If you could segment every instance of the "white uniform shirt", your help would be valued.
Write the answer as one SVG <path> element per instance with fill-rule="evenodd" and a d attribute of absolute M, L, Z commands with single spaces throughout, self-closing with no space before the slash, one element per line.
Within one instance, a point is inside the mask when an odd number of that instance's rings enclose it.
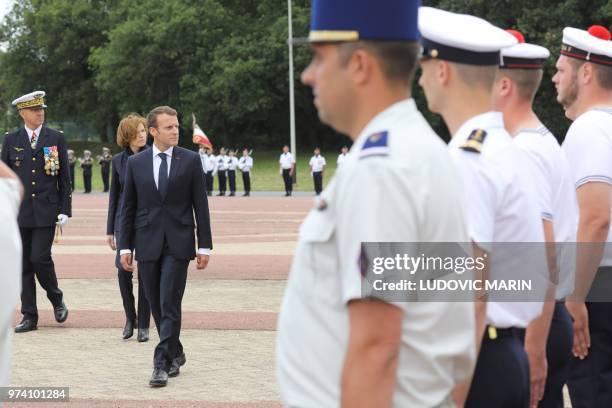
<path fill-rule="evenodd" d="M 207 154 L 205 152 L 199 151 L 200 158 L 202 165 L 202 166 L 204 173 L 206 173 L 208 164 L 207 165 L 208 158 Z"/>
<path fill-rule="evenodd" d="M 348 156 L 348 152 L 347 154 L 342 154 L 342 153 L 338 155 L 337 162 L 337 168 L 340 168 Z"/>
<path fill-rule="evenodd" d="M 229 156 L 225 155 L 218 155 L 216 161 L 217 159 L 217 171 L 224 171 L 228 170 L 229 164 Z"/>
<path fill-rule="evenodd" d="M 593 109 L 579 116 L 571 125 L 562 146 L 570 164 L 572 172 L 572 177 L 576 189 L 589 182 L 600 182 L 612 184 L 612 108 Z M 612 266 L 612 227 L 608 233 L 606 248 L 602 259 L 601 266 Z"/>
<path fill-rule="evenodd" d="M 11 355 L 12 325 L 15 309 L 18 303 L 21 290 L 22 246 L 17 220 L 20 204 L 19 182 L 17 180 L 0 178 L 0 224 L 2 228 L 0 235 L 0 255 L 2 259 L 2 273 L 0 273 L 0 387 L 8 386 L 9 374 Z"/>
<path fill-rule="evenodd" d="M 396 103 L 377 115 L 363 130 L 353 145 L 342 172 L 337 173 L 319 198 L 326 204 L 325 209 L 313 208 L 303 222 L 278 322 L 277 349 L 277 370 L 282 399 L 287 406 L 325 408 L 339 406 L 341 373 L 349 336 L 348 301 L 361 298 L 362 277 L 358 262 L 362 242 L 467 242 L 468 236 L 461 203 L 463 197 L 457 171 L 450 159 L 444 145 L 417 110 L 413 99 Z M 471 373 L 475 358 L 473 304 L 456 302 L 413 302 L 409 303 L 393 303 L 404 312 L 398 368 L 393 400 L 393 407 L 433 407 L 444 401 L 456 383 Z M 362 150 L 364 144 L 376 133 L 387 131 L 388 148 L 385 156 L 377 155 L 375 149 Z"/>
<path fill-rule="evenodd" d="M 228 156 L 228 170 L 232 170 L 235 171 L 238 166 L 238 160 L 236 157 L 232 157 Z"/>
<path fill-rule="evenodd" d="M 324 157 L 320 155 L 316 156 L 312 156 L 309 162 L 309 166 L 311 167 L 311 171 L 314 172 L 319 172 L 323 171 L 325 164 L 326 166 L 326 161 Z"/>
<path fill-rule="evenodd" d="M 295 163 L 295 160 L 290 152 L 286 152 L 288 153 L 282 153 L 280 156 L 279 162 L 282 169 L 291 169 Z"/>
<path fill-rule="evenodd" d="M 208 155 L 207 154 L 206 169 L 205 167 L 206 172 L 212 172 L 216 173 L 217 163 L 216 156 L 212 154 Z"/>
<path fill-rule="evenodd" d="M 557 264 L 559 268 L 559 279 L 556 292 L 556 298 L 561 299 L 573 292 L 575 275 L 575 249 L 578 215 L 578 205 L 568 162 L 556 139 L 546 127 L 542 126 L 535 129 L 523 129 L 514 136 L 514 141 L 526 154 L 532 169 L 530 173 L 536 189 L 536 197 L 541 213 L 541 218 L 552 222 L 554 231 L 557 255 Z"/>
<path fill-rule="evenodd" d="M 238 168 L 243 172 L 250 172 L 250 171 L 253 166 L 253 160 L 251 156 L 242 156 L 238 162 Z"/>
<path fill-rule="evenodd" d="M 504 128 L 502 114 L 498 112 L 488 112 L 470 119 L 463 124 L 449 143 L 449 149 L 459 165 L 465 187 L 468 226 L 472 240 L 486 251 L 491 252 L 489 277 L 494 280 L 507 281 L 511 279 L 531 279 L 534 286 L 541 290 L 541 299 L 544 298 L 548 276 L 545 254 L 540 246 L 544 239 L 542 223 L 530 182 L 530 176 L 526 171 L 525 154 L 520 151 Z M 512 327 L 525 327 L 541 313 L 543 302 L 501 302 L 489 301 L 487 305 L 487 323 L 503 328 Z M 472 131 L 483 128 L 487 133 L 480 154 L 461 149 L 460 146 L 467 141 Z M 516 254 L 517 243 L 541 243 L 527 246 L 538 253 L 526 253 L 522 256 L 509 256 L 508 252 Z M 496 243 L 512 243 L 505 246 Z"/>

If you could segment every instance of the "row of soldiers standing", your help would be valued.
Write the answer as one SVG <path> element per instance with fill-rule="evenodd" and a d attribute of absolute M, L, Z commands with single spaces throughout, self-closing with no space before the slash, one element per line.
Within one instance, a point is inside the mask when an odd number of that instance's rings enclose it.
<path fill-rule="evenodd" d="M 67 151 L 70 170 L 71 187 L 73 192 L 75 189 L 75 167 L 78 161 L 82 170 L 85 193 L 91 193 L 92 189 L 92 169 L 94 164 L 94 160 L 90 150 L 84 150 L 83 158 L 77 158 L 73 150 L 69 149 Z M 109 189 L 110 167 L 111 166 L 112 156 L 109 148 L 103 146 L 103 152 L 101 156 L 98 156 L 98 164 L 100 165 L 103 184 L 104 188 L 103 191 L 108 193 Z"/>
<path fill-rule="evenodd" d="M 230 196 L 236 196 L 236 170 L 239 169 L 242 173 L 244 192 L 243 196 L 250 196 L 251 184 L 250 175 L 253 164 L 253 159 L 250 155 L 250 151 L 244 147 L 241 159 L 235 158 L 235 151 L 230 149 L 228 152 L 224 147 L 219 149 L 219 154 L 215 156 L 211 148 L 205 147 L 200 147 L 199 152 L 205 174 L 207 194 L 211 196 L 214 189 L 214 177 L 218 176 L 219 190 L 218 196 L 226 196 L 228 181 L 229 185 Z"/>

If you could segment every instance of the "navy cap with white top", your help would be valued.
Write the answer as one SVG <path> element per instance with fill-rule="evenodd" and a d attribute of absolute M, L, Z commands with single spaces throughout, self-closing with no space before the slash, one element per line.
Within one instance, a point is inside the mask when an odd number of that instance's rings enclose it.
<path fill-rule="evenodd" d="M 593 25 L 587 31 L 570 27 L 566 27 L 563 31 L 563 37 L 561 51 L 561 55 L 582 60 L 604 65 L 612 66 L 612 41 L 610 41 L 612 35 L 608 29 L 599 25 Z"/>
<path fill-rule="evenodd" d="M 370 0 L 313 0 L 312 5 L 311 23 L 309 37 L 305 40 L 310 43 L 327 42 L 340 42 L 365 40 L 376 41 L 417 41 L 419 37 L 417 25 L 417 16 L 421 0 L 378 0 L 375 4 Z M 299 38 L 295 42 L 302 42 Z"/>
<path fill-rule="evenodd" d="M 495 26 L 483 19 L 470 15 L 454 13 L 430 7 L 420 7 L 419 12 L 419 29 L 421 33 L 423 50 L 422 57 L 439 59 L 451 62 L 483 66 L 498 65 L 500 61 L 500 50 L 517 44 L 517 39 L 511 34 Z"/>
<path fill-rule="evenodd" d="M 505 69 L 542 69 L 544 65 L 545 60 L 549 58 L 550 54 L 549 50 L 544 47 L 534 44 L 526 43 L 523 35 L 519 31 L 513 30 L 505 30 L 516 37 L 519 43 L 513 46 L 501 50 L 501 57 L 499 67 Z"/>

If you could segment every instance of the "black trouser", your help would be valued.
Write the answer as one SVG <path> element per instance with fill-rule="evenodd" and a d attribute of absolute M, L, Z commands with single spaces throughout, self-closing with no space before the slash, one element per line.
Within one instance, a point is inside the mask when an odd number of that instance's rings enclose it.
<path fill-rule="evenodd" d="M 206 188 L 208 193 L 209 193 L 213 192 L 214 188 L 214 181 L 213 170 L 206 172 L 205 176 L 206 182 Z"/>
<path fill-rule="evenodd" d="M 528 358 L 525 352 L 522 340 L 524 330 L 513 328 L 507 329 L 497 329 L 497 339 L 490 339 L 487 330 L 483 339 L 474 374 L 465 406 L 467 408 L 527 408 L 529 404 L 529 395 L 530 387 Z"/>
<path fill-rule="evenodd" d="M 234 170 L 228 170 L 228 177 L 229 185 L 229 189 L 231 193 L 235 193 L 236 191 L 236 171 Z"/>
<path fill-rule="evenodd" d="M 282 172 L 282 176 L 284 181 L 285 189 L 286 193 L 289 194 L 292 192 L 292 176 L 290 175 L 291 169 L 283 169 Z"/>
<path fill-rule="evenodd" d="M 571 318 L 563 303 L 557 301 L 554 311 L 547 343 L 547 351 L 546 349 L 548 367 L 547 376 L 543 399 L 539 402 L 538 407 L 543 408 L 564 408 L 563 387 L 567 380 L 569 375 L 570 364 L 572 356 L 571 351 L 573 339 L 573 331 Z"/>
<path fill-rule="evenodd" d="M 109 178 L 110 172 L 108 166 L 107 167 L 103 167 L 101 170 L 102 179 L 104 188 L 103 192 L 108 192 L 109 190 Z"/>
<path fill-rule="evenodd" d="M 45 289 L 47 296 L 54 308 L 60 306 L 63 299 L 63 292 L 59 289 L 53 261 L 51 255 L 51 248 L 55 232 L 55 227 L 43 227 L 41 228 L 20 228 L 23 249 L 22 284 L 21 300 L 22 302 L 21 313 L 26 317 L 38 322 L 38 314 L 36 298 L 36 290 L 35 275 L 41 286 Z"/>
<path fill-rule="evenodd" d="M 186 283 L 189 260 L 180 260 L 172 257 L 166 244 L 161 257 L 156 261 L 139 261 L 138 265 L 140 276 L 144 284 L 146 296 L 149 302 L 160 339 L 154 353 L 154 367 L 168 371 L 173 359 L 183 354 L 183 347 L 179 339 L 181 327 L 182 312 L 181 305 Z"/>
<path fill-rule="evenodd" d="M 73 192 L 75 189 L 75 165 L 71 165 L 69 166 L 70 170 L 71 188 Z"/>
<path fill-rule="evenodd" d="M 250 172 L 246 171 L 248 172 L 243 171 L 242 173 L 242 177 L 244 188 L 245 193 L 250 193 L 251 188 L 250 173 Z"/>
<path fill-rule="evenodd" d="M 120 265 L 119 258 L 120 260 L 119 251 L 117 249 L 116 265 L 118 269 L 118 281 L 124 309 L 126 315 L 126 319 L 132 321 L 138 319 L 138 328 L 144 329 L 148 329 L 150 325 L 150 320 L 151 312 L 149 304 L 147 300 L 142 278 L 138 277 L 138 313 L 136 313 L 135 306 L 135 299 L 133 293 L 133 273 L 124 270 Z"/>
<path fill-rule="evenodd" d="M 569 378 L 567 382 L 573 408 L 607 408 L 612 407 L 612 302 L 586 302 L 591 343 L 587 357 L 583 360 L 572 356 Z M 612 267 L 599 267 L 589 297 L 602 285 L 612 272 Z M 611 296 L 608 292 L 607 299 Z"/>
<path fill-rule="evenodd" d="M 321 193 L 322 189 L 323 173 L 321 172 L 313 172 L 313 174 L 314 188 L 317 195 Z"/>
<path fill-rule="evenodd" d="M 219 186 L 219 192 L 223 194 L 226 192 L 226 185 L 227 175 L 225 169 L 224 171 L 220 171 L 218 172 Z"/>
<path fill-rule="evenodd" d="M 86 193 L 87 193 L 91 192 L 91 188 L 92 172 L 91 167 L 87 168 L 84 168 L 83 171 L 84 188 Z"/>

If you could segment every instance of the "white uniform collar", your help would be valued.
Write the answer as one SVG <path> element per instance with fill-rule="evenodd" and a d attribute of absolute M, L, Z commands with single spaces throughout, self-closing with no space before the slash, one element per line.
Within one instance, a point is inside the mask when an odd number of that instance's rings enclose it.
<path fill-rule="evenodd" d="M 153 157 L 159 156 L 157 155 L 162 152 L 158 149 L 154 143 L 152 146 L 152 151 Z M 167 149 L 168 150 L 164 151 L 170 159 L 172 156 L 173 150 L 173 146 Z"/>
<path fill-rule="evenodd" d="M 462 124 L 458 131 L 453 136 L 449 144 L 450 147 L 458 147 L 461 143 L 465 142 L 474 129 L 481 129 L 504 128 L 503 115 L 501 112 L 494 111 L 490 111 L 478 115 L 471 118 Z"/>
<path fill-rule="evenodd" d="M 407 115 L 417 111 L 416 102 L 411 98 L 395 103 L 379 113 L 366 125 L 354 142 L 349 152 L 357 151 L 360 150 L 366 139 L 373 133 L 387 130 L 388 124 L 395 117 L 404 117 Z"/>
<path fill-rule="evenodd" d="M 32 133 L 35 132 L 37 136 L 40 136 L 41 128 L 42 130 L 42 125 L 39 126 L 39 127 L 34 130 L 29 129 L 27 126 L 24 126 L 25 129 L 28 135 L 29 139 L 33 138 L 32 137 Z"/>

